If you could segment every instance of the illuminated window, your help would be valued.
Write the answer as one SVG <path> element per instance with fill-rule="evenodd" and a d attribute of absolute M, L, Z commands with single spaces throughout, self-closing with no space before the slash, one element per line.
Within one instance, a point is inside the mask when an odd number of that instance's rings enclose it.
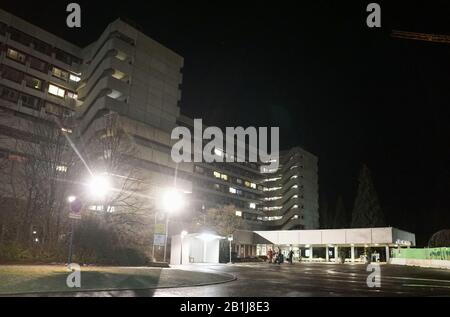
<path fill-rule="evenodd" d="M 23 54 L 13 49 L 9 48 L 8 47 L 7 53 L 7 57 L 8 57 L 14 60 L 24 64 L 26 61 L 26 56 Z"/>
<path fill-rule="evenodd" d="M 221 178 L 221 174 L 219 172 L 215 171 L 214 171 L 213 175 L 214 173 L 214 177 L 219 178 Z"/>
<path fill-rule="evenodd" d="M 65 172 L 63 173 L 67 172 L 67 168 L 68 170 L 67 166 L 61 165 L 57 166 L 56 165 L 56 170 L 59 172 Z"/>
<path fill-rule="evenodd" d="M 92 205 L 91 207 L 90 205 L 88 209 L 92 211 L 102 211 L 103 209 L 103 205 Z"/>
<path fill-rule="evenodd" d="M 228 181 L 228 176 L 224 174 L 221 174 L 221 179 L 227 181 Z"/>
<path fill-rule="evenodd" d="M 257 187 L 255 183 L 251 183 L 250 186 L 251 188 L 256 189 L 256 187 Z"/>
<path fill-rule="evenodd" d="M 70 74 L 69 76 L 69 80 L 74 82 L 78 82 L 82 79 L 80 77 L 73 74 Z"/>
<path fill-rule="evenodd" d="M 280 210 L 283 208 L 281 207 L 264 207 L 263 210 L 266 211 L 273 211 Z"/>
<path fill-rule="evenodd" d="M 68 98 L 70 98 L 76 100 L 78 99 L 78 95 L 75 93 L 69 91 L 67 94 Z"/>
<path fill-rule="evenodd" d="M 71 134 L 73 132 L 72 129 L 62 128 L 61 127 L 61 131 L 66 133 Z"/>
<path fill-rule="evenodd" d="M 276 177 L 278 178 L 273 178 L 265 179 L 264 182 L 270 182 L 277 181 L 283 179 L 280 177 Z"/>
<path fill-rule="evenodd" d="M 235 188 L 231 187 L 230 186 L 229 191 L 230 193 L 235 194 L 237 193 L 235 192 L 237 192 Z"/>
<path fill-rule="evenodd" d="M 250 209 L 256 209 L 256 203 L 250 203 L 249 206 Z"/>
<path fill-rule="evenodd" d="M 236 211 L 236 216 L 241 217 L 242 217 L 242 212 L 240 211 Z"/>
<path fill-rule="evenodd" d="M 127 54 L 121 51 L 117 51 L 117 53 L 115 57 L 120 60 L 123 61 L 125 61 L 127 58 Z"/>
<path fill-rule="evenodd" d="M 36 78 L 26 75 L 24 77 L 26 84 L 26 86 L 34 89 L 41 90 L 42 88 L 42 81 Z"/>
<path fill-rule="evenodd" d="M 67 81 L 69 78 L 69 73 L 63 70 L 56 67 L 52 67 L 52 75 L 56 77 L 65 81 Z"/>
<path fill-rule="evenodd" d="M 112 77 L 117 79 L 120 80 L 124 79 L 126 76 L 126 74 L 120 71 L 116 70 L 114 70 L 114 74 L 113 72 Z"/>
<path fill-rule="evenodd" d="M 277 187 L 269 188 L 265 187 L 264 190 L 265 191 L 275 191 L 280 189 L 283 187 Z"/>
<path fill-rule="evenodd" d="M 56 86 L 52 84 L 49 84 L 49 87 L 48 92 L 53 95 L 60 97 L 64 97 L 65 95 L 65 90 Z"/>
<path fill-rule="evenodd" d="M 252 184 L 248 181 L 245 181 L 245 185 L 246 187 L 250 187 L 251 185 Z"/>

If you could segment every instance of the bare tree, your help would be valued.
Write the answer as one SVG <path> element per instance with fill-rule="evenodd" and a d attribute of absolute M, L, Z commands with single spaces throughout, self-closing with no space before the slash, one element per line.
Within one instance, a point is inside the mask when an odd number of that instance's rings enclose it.
<path fill-rule="evenodd" d="M 225 236 L 233 234 L 237 229 L 243 229 L 244 223 L 242 217 L 236 216 L 236 209 L 233 205 L 223 206 L 223 207 L 207 209 L 204 215 L 199 215 L 193 219 L 192 229 L 195 231 L 202 230 L 209 230 L 214 232 L 219 235 Z"/>
<path fill-rule="evenodd" d="M 69 120 L 55 118 L 49 121 L 40 121 L 31 123 L 29 138 L 25 142 L 21 142 L 21 153 L 26 154 L 26 162 L 23 167 L 23 182 L 22 186 L 25 190 L 25 205 L 22 225 L 23 235 L 26 241 L 30 241 L 30 234 L 37 229 L 37 233 L 41 242 L 49 247 L 54 245 L 58 240 L 61 229 L 63 211 L 67 209 L 66 199 L 72 185 L 73 168 L 75 163 L 75 155 L 69 141 L 66 127 Z"/>
<path fill-rule="evenodd" d="M 116 231 L 121 241 L 125 244 L 130 242 L 130 237 L 135 237 L 135 242 L 139 241 L 139 237 L 149 228 L 149 224 L 152 218 L 148 211 L 147 199 L 144 192 L 146 181 L 141 171 L 136 165 L 138 149 L 132 136 L 127 133 L 122 124 L 120 117 L 117 113 L 111 112 L 103 117 L 98 124 L 99 128 L 90 136 L 83 148 L 88 161 L 90 173 L 95 174 L 103 174 L 111 181 L 112 187 L 101 201 L 93 202 L 93 206 L 96 206 L 97 212 L 102 212 L 105 220 L 112 229 Z"/>

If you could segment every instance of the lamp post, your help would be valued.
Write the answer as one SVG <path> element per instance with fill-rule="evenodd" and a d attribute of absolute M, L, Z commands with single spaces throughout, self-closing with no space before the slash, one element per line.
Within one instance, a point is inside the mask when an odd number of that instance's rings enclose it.
<path fill-rule="evenodd" d="M 229 245 L 229 264 L 232 264 L 232 246 L 233 236 L 231 233 L 228 237 Z"/>
<path fill-rule="evenodd" d="M 180 235 L 181 239 L 180 248 L 180 263 L 182 266 L 183 262 L 183 242 L 184 238 L 188 233 L 187 231 L 183 230 Z"/>
<path fill-rule="evenodd" d="M 175 188 L 172 188 L 167 190 L 163 193 L 162 200 L 163 211 L 166 213 L 165 231 L 164 248 L 164 257 L 163 261 L 166 262 L 167 254 L 167 243 L 168 237 L 169 221 L 169 217 L 171 212 L 175 212 L 182 208 L 184 204 L 184 198 L 181 192 Z M 154 253 L 154 247 L 152 252 Z"/>
<path fill-rule="evenodd" d="M 71 214 L 69 216 L 71 220 L 71 229 L 69 245 L 68 265 L 72 264 L 73 244 L 75 221 L 76 219 L 80 219 L 80 213 L 82 206 L 81 201 L 74 196 L 68 196 L 68 201 L 70 205 Z"/>

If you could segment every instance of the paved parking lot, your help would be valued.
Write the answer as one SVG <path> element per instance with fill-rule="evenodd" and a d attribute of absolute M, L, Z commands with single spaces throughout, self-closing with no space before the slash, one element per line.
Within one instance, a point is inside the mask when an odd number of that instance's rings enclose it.
<path fill-rule="evenodd" d="M 234 281 L 215 285 L 195 287 L 132 291 L 96 292 L 71 294 L 71 296 L 159 296 L 202 297 L 266 297 L 270 296 L 279 297 L 323 296 L 450 296 L 450 271 L 446 270 L 433 269 L 387 265 L 381 265 L 381 288 L 369 288 L 366 281 L 370 272 L 366 272 L 367 266 L 362 264 L 347 264 L 343 265 L 329 264 L 303 263 L 278 265 L 263 263 L 247 264 L 219 265 L 193 265 L 179 266 L 175 268 L 192 271 L 216 272 L 233 274 L 238 278 Z"/>

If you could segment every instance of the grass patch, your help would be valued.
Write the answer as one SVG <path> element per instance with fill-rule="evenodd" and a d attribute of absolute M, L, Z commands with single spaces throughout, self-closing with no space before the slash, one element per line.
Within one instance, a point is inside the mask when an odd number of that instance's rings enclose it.
<path fill-rule="evenodd" d="M 81 291 L 109 290 L 132 289 L 141 289 L 171 287 L 178 287 L 208 283 L 216 283 L 228 279 L 222 275 L 207 273 L 186 271 L 171 269 L 158 268 L 102 267 L 81 267 L 81 288 L 69 288 L 66 284 L 66 280 L 71 272 L 62 266 L 0 266 L 0 295 L 32 293 L 66 292 Z"/>

